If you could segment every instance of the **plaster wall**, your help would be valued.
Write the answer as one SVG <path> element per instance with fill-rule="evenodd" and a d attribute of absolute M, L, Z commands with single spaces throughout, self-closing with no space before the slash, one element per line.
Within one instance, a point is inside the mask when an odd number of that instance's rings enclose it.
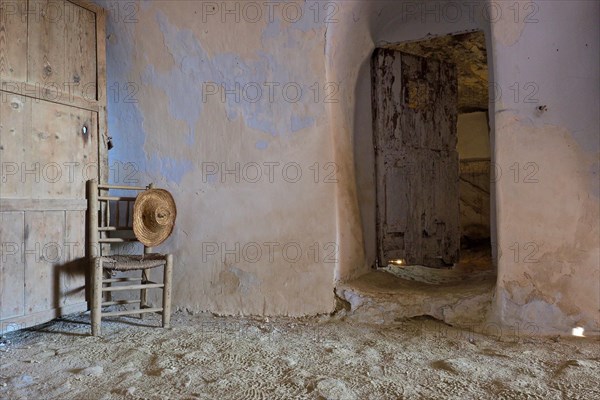
<path fill-rule="evenodd" d="M 599 48 L 600 29 L 597 22 L 600 14 L 600 3 L 585 1 L 549 1 L 540 3 L 535 23 L 514 23 L 503 19 L 493 24 L 495 81 L 507 93 L 499 98 L 495 115 L 496 137 L 495 160 L 504 175 L 497 180 L 498 246 L 503 253 L 499 261 L 495 306 L 496 316 L 506 324 L 531 323 L 536 331 L 563 333 L 576 326 L 584 327 L 589 334 L 599 334 L 600 282 L 598 157 L 599 153 L 600 93 L 597 86 L 600 77 Z M 510 86 L 518 83 L 522 89 L 529 82 L 539 89 L 536 95 L 539 103 L 528 103 L 522 95 L 517 100 L 510 94 Z M 520 173 L 516 180 L 509 167 L 518 165 Z M 535 110 L 538 105 L 547 105 L 547 111 L 540 113 Z M 520 248 L 519 254 L 515 256 L 514 248 Z"/>
<path fill-rule="evenodd" d="M 108 76 L 108 125 L 115 147 L 110 153 L 111 181 L 125 184 L 152 182 L 171 191 L 178 206 L 178 217 L 173 235 L 156 250 L 174 252 L 173 302 L 176 307 L 193 311 L 209 311 L 221 314 L 305 315 L 332 311 L 334 305 L 333 274 L 337 256 L 334 188 L 336 175 L 327 109 L 324 102 L 333 90 L 326 88 L 324 11 L 318 15 L 303 2 L 275 7 L 246 8 L 246 2 L 156 1 L 128 2 L 106 0 L 97 2 L 109 11 L 107 32 Z"/>

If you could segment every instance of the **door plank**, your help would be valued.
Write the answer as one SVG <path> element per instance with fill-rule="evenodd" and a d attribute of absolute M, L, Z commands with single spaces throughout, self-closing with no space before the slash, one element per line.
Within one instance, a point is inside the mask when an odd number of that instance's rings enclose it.
<path fill-rule="evenodd" d="M 90 101 L 97 101 L 96 48 L 96 16 L 93 12 L 72 3 L 66 2 L 65 7 L 68 17 L 66 29 L 66 52 L 65 75 L 64 79 L 73 89 L 74 94 Z"/>
<path fill-rule="evenodd" d="M 24 285 L 25 283 L 23 249 L 24 217 L 24 212 L 0 212 L 0 320 L 24 315 Z"/>
<path fill-rule="evenodd" d="M 60 265 L 63 261 L 64 253 L 65 213 L 61 211 L 31 211 L 25 213 L 25 229 L 24 233 L 25 241 L 25 307 L 26 313 L 35 313 L 58 307 L 60 302 L 59 297 L 60 276 L 58 270 L 55 266 Z"/>
<path fill-rule="evenodd" d="M 10 0 L 0 0 L 0 77 L 2 80 L 26 82 L 27 77 L 27 3 Z"/>
<path fill-rule="evenodd" d="M 32 160 L 28 163 L 39 162 L 41 173 L 40 183 L 35 187 L 35 194 L 40 198 L 63 198 L 80 199 L 85 198 L 85 181 L 87 177 L 93 178 L 97 176 L 97 138 L 96 131 L 97 127 L 92 112 L 59 104 L 41 101 L 34 104 L 34 110 L 32 118 L 31 137 Z"/>
<path fill-rule="evenodd" d="M 67 57 L 66 46 L 66 27 L 65 6 L 64 0 L 29 0 L 28 37 L 28 51 L 27 58 L 28 62 L 27 81 L 45 88 L 56 88 L 64 90 Z"/>
<path fill-rule="evenodd" d="M 60 306 L 70 305 L 86 301 L 85 292 L 87 263 L 85 259 L 85 211 L 67 211 L 65 215 L 66 226 L 64 252 L 64 263 L 59 267 L 59 271 L 61 279 L 61 287 Z"/>
<path fill-rule="evenodd" d="M 85 180 L 98 177 L 98 128 L 97 113 L 56 103 L 32 99 L 28 97 L 0 91 L 0 113 L 1 117 L 0 130 L 0 156 L 2 160 L 0 198 L 28 198 L 32 199 L 59 198 L 85 199 Z"/>
<path fill-rule="evenodd" d="M 36 181 L 36 173 L 30 173 L 31 165 L 25 165 L 26 154 L 33 152 L 30 135 L 32 106 L 31 99 L 21 96 L 0 91 L 0 158 L 2 162 L 0 165 L 1 175 L 0 197 L 7 198 L 31 198 L 33 185 L 25 185 L 25 180 Z"/>

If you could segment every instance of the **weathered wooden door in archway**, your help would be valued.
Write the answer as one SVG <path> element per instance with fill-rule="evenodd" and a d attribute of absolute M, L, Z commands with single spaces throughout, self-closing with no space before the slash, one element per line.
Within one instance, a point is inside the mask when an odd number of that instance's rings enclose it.
<path fill-rule="evenodd" d="M 377 216 L 377 238 L 379 263 L 384 265 L 393 260 L 400 260 L 403 264 L 439 267 L 451 265 L 458 261 L 460 236 L 459 231 L 459 172 L 457 146 L 457 81 L 455 67 L 449 64 L 389 49 L 378 48 L 372 57 L 372 96 L 374 139 L 376 166 Z"/>

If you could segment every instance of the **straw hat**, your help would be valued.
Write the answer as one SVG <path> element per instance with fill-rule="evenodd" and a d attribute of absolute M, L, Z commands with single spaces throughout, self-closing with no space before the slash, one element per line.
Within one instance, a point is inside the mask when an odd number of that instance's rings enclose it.
<path fill-rule="evenodd" d="M 138 194 L 134 203 L 133 218 L 133 228 L 136 238 L 147 247 L 153 247 L 158 245 L 165 241 L 169 236 L 173 229 L 176 217 L 176 206 L 173 198 L 168 191 L 161 189 L 148 189 Z"/>

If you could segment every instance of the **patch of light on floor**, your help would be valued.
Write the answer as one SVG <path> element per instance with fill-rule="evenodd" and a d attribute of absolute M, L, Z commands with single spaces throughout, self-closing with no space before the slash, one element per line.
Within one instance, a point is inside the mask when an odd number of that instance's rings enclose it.
<path fill-rule="evenodd" d="M 388 264 L 397 265 L 405 265 L 405 260 L 401 259 L 393 259 L 388 261 Z"/>

